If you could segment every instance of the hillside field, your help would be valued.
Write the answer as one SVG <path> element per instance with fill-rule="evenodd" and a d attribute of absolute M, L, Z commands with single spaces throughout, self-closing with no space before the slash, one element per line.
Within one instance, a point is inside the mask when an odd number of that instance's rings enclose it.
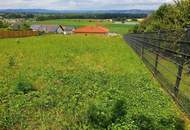
<path fill-rule="evenodd" d="M 164 92 L 140 59 L 124 41 L 122 37 L 93 36 L 73 35 L 69 36 L 57 35 L 47 35 L 43 36 L 15 39 L 1 39 L 0 42 L 0 130 L 77 130 L 102 130 L 106 129 L 117 130 L 184 130 L 184 123 L 181 119 L 176 106 L 170 97 Z"/>
<path fill-rule="evenodd" d="M 121 34 L 125 34 L 130 30 L 132 30 L 135 26 L 134 22 L 129 22 L 126 24 L 117 24 L 107 21 L 98 20 L 82 19 L 57 19 L 55 20 L 50 20 L 42 21 L 30 22 L 31 26 L 33 24 L 46 24 L 44 25 L 49 24 L 55 25 L 54 24 L 69 26 L 73 26 L 77 28 L 83 26 L 91 25 L 95 25 L 98 24 L 106 27 L 112 32 L 120 33 Z M 101 22 L 98 22 L 99 21 Z"/>

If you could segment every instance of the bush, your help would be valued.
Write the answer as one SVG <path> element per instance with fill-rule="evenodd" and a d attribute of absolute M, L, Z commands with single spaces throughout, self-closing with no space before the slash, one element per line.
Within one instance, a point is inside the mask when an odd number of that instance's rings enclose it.
<path fill-rule="evenodd" d="M 179 118 L 173 117 L 170 117 L 166 118 L 162 118 L 160 121 L 161 129 L 167 128 L 168 126 L 168 130 L 170 128 L 174 128 L 174 130 L 185 130 L 184 121 Z"/>
<path fill-rule="evenodd" d="M 7 24 L 2 21 L 0 21 L 0 28 L 7 28 L 8 26 L 8 24 Z"/>
<path fill-rule="evenodd" d="M 11 112 L 7 110 L 4 114 L 3 116 L 4 117 L 0 119 L 0 127 L 4 130 L 18 129 L 17 128 L 19 124 L 20 127 L 22 121 L 23 125 L 24 124 L 23 120 L 25 119 L 22 117 L 22 113 L 21 113 L 17 111 Z"/>
<path fill-rule="evenodd" d="M 109 112 L 107 111 L 102 110 L 104 109 L 99 108 L 95 105 L 94 105 L 90 106 L 90 107 L 88 111 L 88 120 L 91 124 L 93 127 L 98 128 L 107 128 L 112 122 L 111 123 L 112 118 L 109 114 Z"/>
<path fill-rule="evenodd" d="M 106 129 L 114 123 L 119 123 L 123 122 L 120 120 L 126 115 L 127 111 L 126 107 L 125 102 L 124 100 L 118 100 L 113 106 L 112 108 L 106 108 L 102 106 L 96 107 L 98 106 L 94 105 L 90 106 L 88 113 L 88 119 L 91 124 L 96 128 L 96 127 L 99 128 L 106 128 Z"/>
<path fill-rule="evenodd" d="M 127 109 L 125 103 L 127 103 L 123 100 L 118 100 L 114 105 L 113 109 L 112 110 L 113 116 L 112 114 L 113 118 L 112 116 L 112 121 L 115 122 L 118 120 L 116 119 L 120 119 L 124 117 L 127 113 Z"/>
<path fill-rule="evenodd" d="M 32 84 L 26 81 L 20 81 L 22 82 L 18 82 L 18 84 L 16 86 L 15 91 L 17 92 L 21 92 L 25 94 L 26 94 L 32 91 L 36 91 L 35 90 Z"/>
<path fill-rule="evenodd" d="M 162 130 L 167 128 L 167 130 L 184 130 L 184 121 L 178 118 L 172 116 L 172 117 L 165 118 L 161 118 L 159 122 L 157 122 L 155 118 L 151 118 L 150 116 L 140 115 L 135 115 L 137 116 L 133 116 L 133 119 L 136 126 L 141 130 Z"/>
<path fill-rule="evenodd" d="M 9 66 L 12 67 L 16 65 L 16 58 L 14 56 L 10 56 L 9 59 Z"/>
<path fill-rule="evenodd" d="M 37 109 L 41 108 L 39 109 L 44 110 L 48 110 L 56 107 L 58 103 L 58 101 L 55 101 L 57 100 L 50 96 L 44 96 L 42 97 L 37 99 L 36 104 L 37 105 Z"/>
<path fill-rule="evenodd" d="M 135 123 L 139 128 L 141 130 L 156 130 L 156 127 L 153 121 L 154 121 L 154 120 L 150 118 L 143 115 L 137 115 L 133 117 L 133 119 Z"/>

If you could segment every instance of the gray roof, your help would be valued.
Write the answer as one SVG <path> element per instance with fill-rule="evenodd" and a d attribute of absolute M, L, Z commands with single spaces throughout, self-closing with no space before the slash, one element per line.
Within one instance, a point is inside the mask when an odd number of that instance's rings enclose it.
<path fill-rule="evenodd" d="M 30 28 L 33 30 L 39 30 L 41 26 L 42 25 L 32 25 Z"/>
<path fill-rule="evenodd" d="M 32 25 L 31 28 L 33 30 L 41 31 L 50 32 L 57 32 L 57 31 L 60 26 L 58 25 Z"/>
<path fill-rule="evenodd" d="M 76 28 L 71 26 L 66 26 L 62 28 L 65 30 L 63 31 L 72 31 Z"/>
<path fill-rule="evenodd" d="M 44 26 L 46 27 L 46 31 L 49 32 L 57 32 L 57 31 L 60 26 L 54 25 L 47 25 L 49 26 Z"/>

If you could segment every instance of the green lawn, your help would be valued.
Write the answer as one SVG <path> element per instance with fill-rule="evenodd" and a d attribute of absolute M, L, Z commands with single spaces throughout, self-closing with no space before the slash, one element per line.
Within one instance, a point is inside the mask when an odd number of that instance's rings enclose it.
<path fill-rule="evenodd" d="M 45 36 L 17 39 L 6 39 L 0 40 L 0 118 L 0 129 L 3 130 L 48 130 L 74 129 L 89 130 L 101 130 L 105 129 L 118 130 L 122 129 L 127 130 L 183 130 L 183 123 L 178 112 L 176 107 L 169 96 L 163 91 L 142 62 L 127 44 L 123 41 L 122 37 L 90 36 L 74 35 L 70 36 L 54 35 L 47 35 Z"/>
<path fill-rule="evenodd" d="M 64 25 L 78 27 L 90 25 L 94 25 L 99 24 L 108 28 L 112 32 L 121 33 L 119 34 L 124 34 L 128 32 L 128 31 L 133 29 L 135 27 L 134 22 L 131 22 L 131 25 L 130 22 L 127 24 L 115 24 L 111 22 L 105 21 L 97 22 L 101 20 L 96 21 L 98 20 L 81 19 L 57 19 L 55 20 L 40 21 L 34 22 L 30 22 L 30 24 L 53 24 Z"/>

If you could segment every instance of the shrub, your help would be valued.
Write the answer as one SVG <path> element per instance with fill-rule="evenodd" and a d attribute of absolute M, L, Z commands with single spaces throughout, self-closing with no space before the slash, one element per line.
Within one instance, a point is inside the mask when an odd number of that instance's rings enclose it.
<path fill-rule="evenodd" d="M 168 128 L 166 127 L 170 128 L 168 127 L 173 128 L 175 129 L 173 130 L 184 130 L 185 129 L 184 122 L 182 119 L 171 116 L 171 117 L 166 118 L 162 118 L 159 123 L 160 123 L 161 127 L 161 129 Z"/>
<path fill-rule="evenodd" d="M 117 119 L 121 119 L 123 117 L 127 114 L 127 109 L 125 103 L 127 103 L 123 100 L 117 100 L 119 101 L 115 101 L 117 102 L 115 103 L 113 108 L 112 111 L 113 114 L 112 117 L 113 115 L 112 120 L 114 122 L 116 122 Z"/>
<path fill-rule="evenodd" d="M 14 56 L 10 56 L 9 59 L 9 66 L 12 67 L 16 65 L 16 58 Z"/>
<path fill-rule="evenodd" d="M 88 111 L 88 119 L 89 121 L 94 127 L 107 128 L 113 124 L 114 123 L 118 123 L 122 122 L 121 119 L 126 115 L 127 111 L 126 107 L 125 102 L 124 100 L 120 100 L 116 101 L 116 102 L 110 110 L 110 108 L 106 108 L 102 106 L 97 107 L 96 105 L 91 105 Z"/>
<path fill-rule="evenodd" d="M 147 117 L 144 115 L 137 115 L 133 117 L 133 119 L 135 123 L 139 128 L 141 130 L 156 130 L 154 122 L 153 123 L 154 120 L 149 117 Z"/>
<path fill-rule="evenodd" d="M 167 128 L 167 130 L 184 130 L 184 121 L 178 118 L 172 116 L 167 118 L 161 118 L 160 121 L 156 121 L 156 118 L 151 118 L 150 116 L 140 115 L 135 115 L 137 116 L 133 116 L 133 119 L 136 126 L 141 130 L 162 130 Z"/>
<path fill-rule="evenodd" d="M 16 86 L 15 91 L 17 92 L 21 92 L 25 94 L 26 94 L 32 91 L 35 91 L 35 89 L 32 84 L 26 81 L 22 81 L 18 82 L 18 84 Z"/>
<path fill-rule="evenodd" d="M 58 102 L 59 101 L 55 101 L 57 100 L 50 96 L 44 96 L 40 98 L 38 98 L 38 99 L 36 103 L 37 103 L 37 107 L 41 109 L 42 110 L 48 110 L 53 108 L 57 106 Z"/>
<path fill-rule="evenodd" d="M 103 109 L 99 108 L 95 105 L 94 105 L 90 106 L 90 107 L 88 111 L 88 120 L 91 124 L 93 127 L 98 128 L 107 128 L 111 123 L 111 119 L 113 118 L 109 116 L 108 111 L 104 111 Z"/>
<path fill-rule="evenodd" d="M 21 113 L 20 112 L 20 111 L 13 110 L 11 111 L 8 109 L 6 110 L 2 113 L 0 114 L 3 114 L 0 120 L 0 129 L 6 130 L 17 129 L 18 125 L 20 125 L 22 121 L 23 125 L 24 124 L 23 122 L 23 118 Z"/>

